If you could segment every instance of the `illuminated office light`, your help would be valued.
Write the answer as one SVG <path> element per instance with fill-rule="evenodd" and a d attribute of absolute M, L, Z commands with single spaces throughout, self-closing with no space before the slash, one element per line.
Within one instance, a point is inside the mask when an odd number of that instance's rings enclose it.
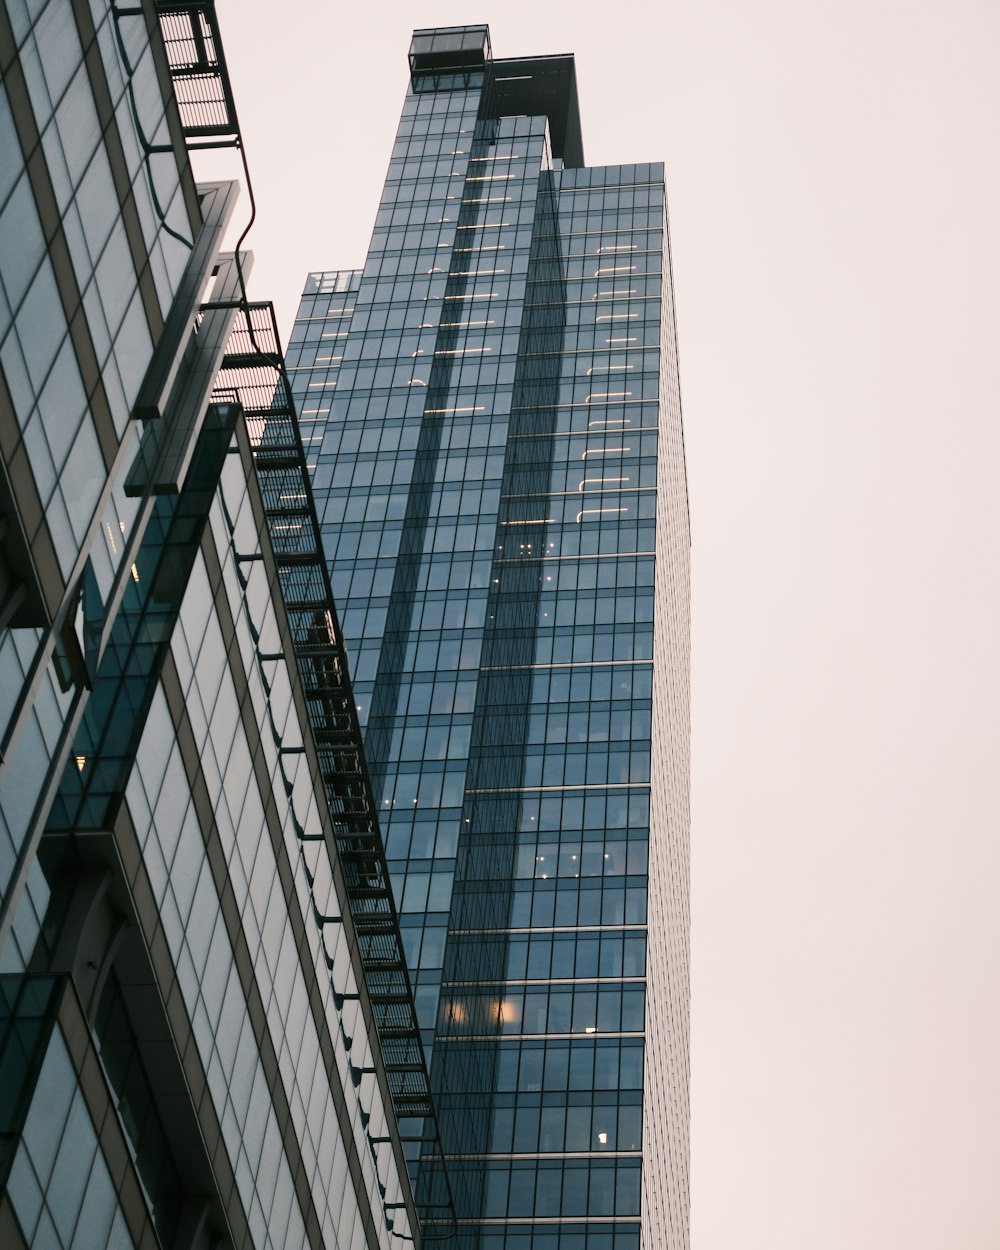
<path fill-rule="evenodd" d="M 429 415 L 454 414 L 460 413 L 484 411 L 486 409 L 483 405 L 468 407 L 455 407 L 435 409 L 425 409 L 425 413 Z"/>
<path fill-rule="evenodd" d="M 601 484 L 611 482 L 618 482 L 616 483 L 626 482 L 631 479 L 627 476 L 621 476 L 617 477 L 585 478 L 579 483 L 579 491 L 583 493 L 588 485 L 597 483 Z"/>
<path fill-rule="evenodd" d="M 577 513 L 576 518 L 576 523 L 581 524 L 584 517 L 589 516 L 627 513 L 628 507 L 604 508 L 584 509 Z"/>

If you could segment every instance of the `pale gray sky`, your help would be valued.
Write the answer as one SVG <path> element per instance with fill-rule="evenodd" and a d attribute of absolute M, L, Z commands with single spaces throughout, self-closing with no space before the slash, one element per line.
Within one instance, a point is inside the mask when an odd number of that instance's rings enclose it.
<path fill-rule="evenodd" d="M 992 0 L 719 0 L 601 3 L 506 0 L 494 10 L 448 0 L 347 4 L 220 0 L 219 9 L 258 201 L 254 291 L 275 298 L 286 337 L 306 270 L 362 263 L 405 87 L 407 45 L 412 27 L 489 20 L 497 56 L 576 52 L 587 164 L 664 160 L 667 167 L 694 541 L 693 804 L 693 1250 L 996 1250 L 1000 1243 L 1000 161 L 1000 7 Z"/>

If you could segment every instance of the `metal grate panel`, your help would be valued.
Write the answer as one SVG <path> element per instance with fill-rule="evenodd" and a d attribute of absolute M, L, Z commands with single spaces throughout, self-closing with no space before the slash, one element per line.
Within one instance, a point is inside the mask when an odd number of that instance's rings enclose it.
<path fill-rule="evenodd" d="M 214 0 L 158 0 L 156 7 L 182 126 L 189 147 L 239 146 L 240 139 L 231 87 L 220 40 Z"/>

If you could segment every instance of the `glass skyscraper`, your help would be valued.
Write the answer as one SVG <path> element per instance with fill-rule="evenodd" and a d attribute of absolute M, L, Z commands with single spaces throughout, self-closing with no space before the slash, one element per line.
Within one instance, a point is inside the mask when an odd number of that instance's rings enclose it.
<path fill-rule="evenodd" d="M 662 165 L 585 167 L 572 55 L 494 59 L 486 26 L 415 31 L 409 56 L 410 84 L 364 270 L 310 274 L 287 355 L 365 743 L 431 1077 L 444 1156 L 416 1162 L 417 1201 L 431 1203 L 448 1182 L 457 1207 L 461 1247 L 495 1250 L 672 1250 L 688 1246 L 689 524 Z M 430 1207 L 423 1234 L 449 1231 Z"/>

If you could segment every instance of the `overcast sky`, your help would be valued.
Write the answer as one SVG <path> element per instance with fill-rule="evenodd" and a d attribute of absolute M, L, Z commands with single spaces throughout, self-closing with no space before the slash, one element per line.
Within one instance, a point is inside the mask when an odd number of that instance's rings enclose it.
<path fill-rule="evenodd" d="M 666 161 L 693 530 L 693 1250 L 996 1250 L 1000 1243 L 1000 165 L 1000 7 L 995 0 L 696 0 L 635 4 L 505 0 L 492 10 L 463 3 L 220 0 L 219 11 L 257 198 L 255 294 L 275 298 L 286 338 L 306 271 L 362 264 L 406 84 L 406 54 L 411 28 L 488 20 L 496 56 L 576 52 L 586 163 Z"/>

